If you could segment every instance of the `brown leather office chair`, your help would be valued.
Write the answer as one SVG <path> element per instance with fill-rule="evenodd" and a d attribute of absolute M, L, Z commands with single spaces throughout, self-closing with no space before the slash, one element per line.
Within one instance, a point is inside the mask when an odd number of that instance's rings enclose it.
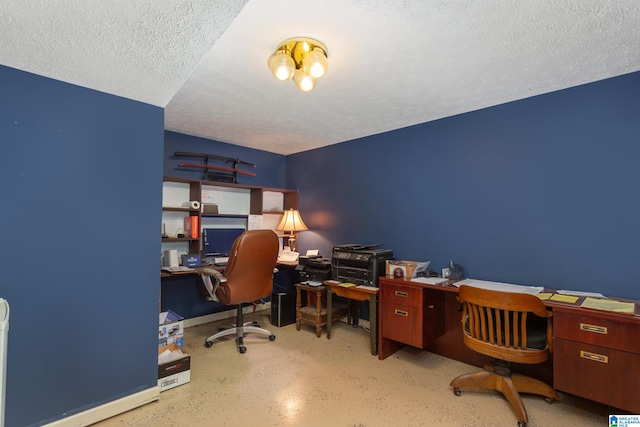
<path fill-rule="evenodd" d="M 237 238 L 233 245 L 226 267 L 222 275 L 206 268 L 203 272 L 203 280 L 212 298 L 227 305 L 237 305 L 236 323 L 231 328 L 223 330 L 205 339 L 205 347 L 211 347 L 214 340 L 225 336 L 236 335 L 238 349 L 241 354 L 246 352 L 243 339 L 245 333 L 255 333 L 269 336 L 270 341 L 275 340 L 275 335 L 271 332 L 260 327 L 255 322 L 243 323 L 242 305 L 254 302 L 272 295 L 273 286 L 273 274 L 277 261 L 279 249 L 278 236 L 272 230 L 252 230 L 245 232 Z M 211 277 L 215 280 L 216 286 L 206 283 Z"/>
<path fill-rule="evenodd" d="M 502 392 L 514 409 L 518 418 L 518 425 L 524 427 L 529 419 L 519 393 L 528 393 L 542 395 L 548 403 L 558 398 L 557 393 L 548 385 L 536 379 L 517 374 L 512 374 L 509 368 L 509 363 L 536 364 L 545 362 L 552 350 L 552 331 L 551 312 L 547 310 L 541 300 L 533 295 L 489 290 L 462 285 L 459 290 L 459 300 L 463 304 L 462 317 L 463 340 L 465 345 L 474 351 L 493 357 L 496 363 L 486 365 L 483 371 L 464 374 L 454 379 L 450 384 L 455 394 L 459 397 L 461 388 L 470 387 L 490 389 Z"/>

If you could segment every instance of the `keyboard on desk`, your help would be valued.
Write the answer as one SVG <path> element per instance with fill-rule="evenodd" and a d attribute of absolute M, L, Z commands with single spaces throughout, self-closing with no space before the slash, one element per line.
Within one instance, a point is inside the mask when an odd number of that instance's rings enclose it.
<path fill-rule="evenodd" d="M 210 256 L 212 257 L 206 257 L 205 260 L 205 264 L 220 267 L 225 267 L 228 263 L 228 261 L 229 257 L 214 257 Z"/>
<path fill-rule="evenodd" d="M 172 274 L 182 273 L 186 273 L 195 272 L 195 269 L 189 267 L 183 266 L 175 266 L 171 267 L 167 266 L 166 267 L 162 267 L 161 270 Z"/>

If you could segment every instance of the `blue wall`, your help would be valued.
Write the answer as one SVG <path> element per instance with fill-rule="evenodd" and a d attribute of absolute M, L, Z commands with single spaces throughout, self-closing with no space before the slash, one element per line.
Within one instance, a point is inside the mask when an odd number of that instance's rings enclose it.
<path fill-rule="evenodd" d="M 332 245 L 347 243 L 380 243 L 393 250 L 397 259 L 432 261 L 431 268 L 439 271 L 452 259 L 463 264 L 469 277 L 530 285 L 603 292 L 607 295 L 640 298 L 636 268 L 640 263 L 640 240 L 638 184 L 640 180 L 640 73 L 635 73 L 370 137 L 287 156 L 287 185 L 300 188 L 300 209 L 309 230 L 300 234 L 300 249 L 319 248 L 324 256 L 330 256 Z"/>
<path fill-rule="evenodd" d="M 3 225 L 0 295 L 10 303 L 6 412 L 6 426 L 40 425 L 157 385 L 158 256 L 160 252 L 161 202 L 163 147 L 163 109 L 0 66 L 0 138 L 3 147 L 0 159 L 0 221 Z"/>
<path fill-rule="evenodd" d="M 177 157 L 173 154 L 178 151 L 210 154 L 235 158 L 255 164 L 255 168 L 240 166 L 241 169 L 256 173 L 255 177 L 238 174 L 238 183 L 245 185 L 253 185 L 265 187 L 286 188 L 286 161 L 285 156 L 260 150 L 253 149 L 169 131 L 165 131 L 164 160 L 164 175 L 189 179 L 203 179 L 202 169 L 179 167 L 179 163 L 192 163 L 203 164 L 203 158 Z M 213 160 L 208 164 L 229 167 L 232 165 Z"/>
<path fill-rule="evenodd" d="M 470 277 L 602 292 L 612 295 L 640 298 L 633 268 L 638 265 L 640 233 L 637 218 L 640 203 L 636 188 L 640 175 L 635 163 L 640 154 L 640 72 L 287 157 L 164 131 L 162 109 L 0 66 L 0 137 L 4 153 L 0 158 L 0 220 L 5 224 L 1 267 L 0 296 L 11 303 L 7 381 L 6 426 L 40 425 L 156 385 L 156 347 L 162 174 L 199 179 L 199 172 L 175 167 L 182 159 L 171 159 L 173 151 L 200 151 L 240 158 L 258 164 L 256 178 L 240 177 L 243 184 L 300 189 L 300 210 L 310 230 L 300 234 L 300 250 L 317 248 L 327 257 L 335 243 L 382 243 L 402 259 L 430 260 L 437 270 L 453 259 L 463 263 Z"/>

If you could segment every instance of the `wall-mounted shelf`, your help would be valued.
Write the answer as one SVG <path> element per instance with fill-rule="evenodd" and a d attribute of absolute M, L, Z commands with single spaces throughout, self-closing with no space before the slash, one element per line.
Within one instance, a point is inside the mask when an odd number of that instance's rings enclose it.
<path fill-rule="evenodd" d="M 249 218 L 253 215 L 263 216 L 263 224 L 264 228 L 274 229 L 279 222 L 284 210 L 293 209 L 298 209 L 298 191 L 294 190 L 229 183 L 186 179 L 177 177 L 163 176 L 163 224 L 166 224 L 166 233 L 172 236 L 182 229 L 185 216 L 197 216 L 198 232 L 198 238 L 180 238 L 174 237 L 162 238 L 162 242 L 172 245 L 182 244 L 186 247 L 178 251 L 193 254 L 202 254 L 201 229 L 208 226 L 219 227 L 235 226 L 240 223 L 245 228 L 249 228 Z M 205 203 L 210 202 L 212 198 L 219 207 L 222 213 L 214 214 L 203 214 L 201 210 L 180 206 L 186 201 L 199 201 L 201 206 Z M 290 235 L 282 232 L 276 232 L 285 244 Z"/>

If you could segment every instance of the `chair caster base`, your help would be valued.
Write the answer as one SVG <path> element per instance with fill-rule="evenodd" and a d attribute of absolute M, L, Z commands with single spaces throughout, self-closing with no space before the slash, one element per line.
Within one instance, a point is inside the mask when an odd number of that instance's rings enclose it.
<path fill-rule="evenodd" d="M 209 341 L 205 341 L 205 344 L 204 344 L 206 348 L 210 348 L 213 344 L 213 343 Z"/>
<path fill-rule="evenodd" d="M 459 388 L 455 388 L 454 387 L 453 392 L 456 396 L 460 396 L 461 394 L 461 392 Z"/>
<path fill-rule="evenodd" d="M 241 354 L 244 354 L 246 351 L 246 347 L 244 346 L 239 346 L 238 349 Z"/>
<path fill-rule="evenodd" d="M 526 427 L 526 423 L 522 421 L 518 421 L 518 427 Z"/>
<path fill-rule="evenodd" d="M 270 341 L 274 341 L 276 338 L 276 336 L 274 335 L 270 335 L 269 338 Z"/>

